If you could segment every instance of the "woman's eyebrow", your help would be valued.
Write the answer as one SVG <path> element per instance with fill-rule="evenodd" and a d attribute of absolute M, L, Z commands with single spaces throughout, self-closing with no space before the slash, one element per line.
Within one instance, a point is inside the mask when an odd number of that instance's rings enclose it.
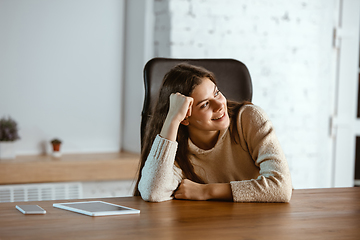
<path fill-rule="evenodd" d="M 208 98 L 203 100 L 202 100 L 198 102 L 195 106 L 197 106 L 203 102 L 208 100 Z M 215 84 L 213 93 L 215 94 L 216 90 L 217 92 L 217 87 Z"/>

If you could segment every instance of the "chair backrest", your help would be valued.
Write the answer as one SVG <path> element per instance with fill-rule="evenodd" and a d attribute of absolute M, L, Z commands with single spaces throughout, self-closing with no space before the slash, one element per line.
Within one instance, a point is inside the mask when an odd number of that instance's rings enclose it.
<path fill-rule="evenodd" d="M 246 66 L 240 61 L 232 59 L 181 59 L 159 58 L 153 58 L 147 62 L 144 68 L 144 75 L 145 95 L 142 113 L 141 126 L 141 149 L 143 146 L 143 140 L 147 121 L 156 102 L 163 79 L 164 75 L 173 67 L 178 64 L 184 62 L 194 65 L 203 67 L 208 70 L 214 73 L 216 78 L 218 87 L 228 100 L 232 100 L 241 102 L 244 101 L 251 101 L 252 97 L 252 85 L 249 72 Z"/>

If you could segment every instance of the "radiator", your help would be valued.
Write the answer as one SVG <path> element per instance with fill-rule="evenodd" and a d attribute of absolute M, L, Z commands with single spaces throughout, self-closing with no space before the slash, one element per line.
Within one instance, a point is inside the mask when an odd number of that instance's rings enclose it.
<path fill-rule="evenodd" d="M 20 185 L 16 184 L 10 185 L 0 185 L 0 202 L 12 202 L 35 201 L 53 200 L 74 199 L 78 199 L 82 198 L 82 182 L 72 182 L 70 183 L 51 183 L 29 184 L 24 184 Z"/>

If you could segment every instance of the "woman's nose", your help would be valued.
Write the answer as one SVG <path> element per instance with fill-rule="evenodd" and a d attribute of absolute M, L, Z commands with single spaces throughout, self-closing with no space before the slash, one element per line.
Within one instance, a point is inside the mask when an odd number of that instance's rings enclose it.
<path fill-rule="evenodd" d="M 221 111 L 223 108 L 223 102 L 218 100 L 213 100 L 215 101 L 214 104 L 214 110 L 213 108 L 214 112 L 216 112 Z"/>

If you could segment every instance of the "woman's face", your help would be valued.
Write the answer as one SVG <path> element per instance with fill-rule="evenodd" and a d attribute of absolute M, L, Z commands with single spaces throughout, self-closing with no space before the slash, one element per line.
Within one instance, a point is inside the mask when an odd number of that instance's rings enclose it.
<path fill-rule="evenodd" d="M 204 78 L 201 83 L 202 84 L 197 85 L 190 96 L 194 99 L 191 116 L 188 118 L 189 124 L 189 131 L 195 131 L 199 132 L 204 131 L 217 131 L 225 129 L 229 126 L 230 122 L 227 110 L 227 102 L 225 97 L 221 93 L 218 89 L 216 85 L 208 78 Z"/>

